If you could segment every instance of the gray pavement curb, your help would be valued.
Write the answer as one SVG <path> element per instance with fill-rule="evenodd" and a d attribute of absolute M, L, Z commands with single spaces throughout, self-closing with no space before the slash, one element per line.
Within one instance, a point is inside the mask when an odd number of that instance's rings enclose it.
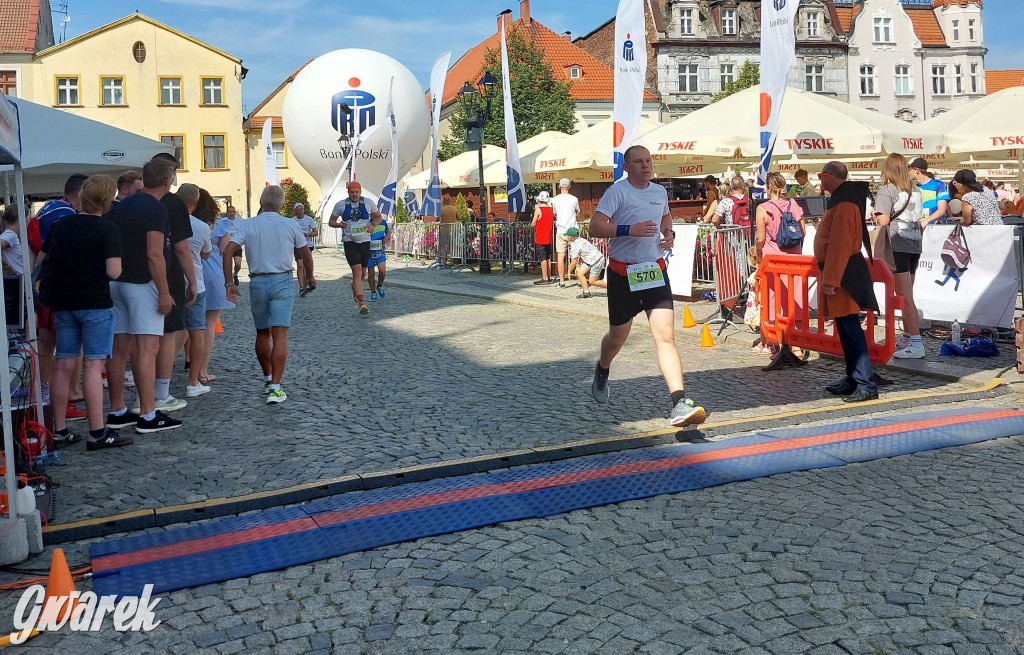
<path fill-rule="evenodd" d="M 870 413 L 913 408 L 933 403 L 937 399 L 947 402 L 995 398 L 1012 392 L 1001 380 L 993 380 L 980 390 L 910 395 L 856 405 L 841 404 L 749 419 L 737 419 L 683 431 L 669 429 L 652 432 L 586 440 L 438 463 L 328 479 L 281 489 L 236 497 L 214 499 L 202 502 L 151 509 L 51 526 L 44 530 L 44 544 L 52 545 L 128 532 L 273 508 L 340 494 L 504 469 L 518 466 L 555 461 L 666 444 L 699 442 L 708 438 L 771 428 L 786 427 L 821 418 L 850 418 Z"/>

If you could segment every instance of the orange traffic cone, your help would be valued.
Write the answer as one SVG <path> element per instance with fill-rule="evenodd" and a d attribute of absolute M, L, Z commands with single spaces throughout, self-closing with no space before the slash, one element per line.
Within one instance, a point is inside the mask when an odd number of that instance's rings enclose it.
<path fill-rule="evenodd" d="M 219 334 L 223 333 L 223 330 L 220 319 L 218 317 L 215 327 L 215 334 Z"/>
<path fill-rule="evenodd" d="M 46 592 L 46 603 L 42 614 L 39 620 L 39 626 L 50 624 L 56 624 L 75 616 L 85 609 L 85 605 L 71 598 L 71 592 L 77 591 L 64 554 L 62 549 L 56 548 L 53 554 Z M 48 602 L 52 598 L 61 599 L 52 604 Z"/>
<path fill-rule="evenodd" d="M 710 331 L 706 323 L 703 324 L 703 328 L 701 340 L 701 347 L 714 347 L 715 343 L 710 333 Z"/>
<path fill-rule="evenodd" d="M 688 305 L 684 305 L 684 313 L 682 327 L 685 328 L 691 328 L 696 326 L 695 321 L 689 309 Z"/>

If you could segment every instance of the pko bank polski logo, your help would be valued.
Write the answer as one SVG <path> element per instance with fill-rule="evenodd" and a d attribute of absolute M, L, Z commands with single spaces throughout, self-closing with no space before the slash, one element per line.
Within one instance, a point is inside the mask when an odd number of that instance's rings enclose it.
<path fill-rule="evenodd" d="M 149 632 L 161 624 L 153 611 L 162 599 L 150 600 L 154 585 L 146 584 L 141 597 L 124 596 L 115 604 L 116 596 L 111 595 L 99 598 L 91 591 L 84 592 L 72 591 L 66 596 L 47 597 L 44 585 L 33 585 L 25 590 L 16 607 L 13 619 L 14 632 L 10 633 L 11 644 L 23 644 L 32 634 L 34 630 L 55 632 L 68 625 L 72 632 L 99 632 L 102 628 L 104 617 L 110 615 L 115 629 L 119 632 Z"/>
<path fill-rule="evenodd" d="M 348 80 L 350 88 L 339 92 L 333 96 L 331 104 L 331 115 L 332 127 L 341 134 L 353 137 L 358 133 L 364 132 L 367 128 L 376 124 L 375 109 L 375 96 L 358 88 L 362 82 L 357 77 L 353 77 Z M 350 113 L 345 113 L 342 108 L 343 103 L 350 108 Z"/>
<path fill-rule="evenodd" d="M 786 5 L 787 0 L 773 0 L 773 4 L 776 11 L 782 11 Z"/>

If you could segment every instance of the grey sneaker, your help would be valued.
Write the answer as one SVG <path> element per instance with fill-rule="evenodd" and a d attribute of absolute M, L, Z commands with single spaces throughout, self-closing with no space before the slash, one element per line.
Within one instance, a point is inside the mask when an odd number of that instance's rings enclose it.
<path fill-rule="evenodd" d="M 125 446 L 133 444 L 133 437 L 126 435 L 121 435 L 117 430 L 107 427 L 101 437 L 95 438 L 90 435 L 87 440 L 87 450 L 91 451 L 95 450 Z"/>
<path fill-rule="evenodd" d="M 168 395 L 168 397 L 162 400 L 158 399 L 154 399 L 154 409 L 165 412 L 176 411 L 185 408 L 188 402 L 182 399 L 178 399 L 171 395 Z M 141 413 L 141 406 L 137 404 L 129 411 L 136 413 Z"/>
<path fill-rule="evenodd" d="M 608 377 L 600 375 L 597 365 L 595 365 L 594 379 L 593 379 L 591 392 L 594 398 L 599 404 L 606 404 L 609 398 L 608 381 Z"/>
<path fill-rule="evenodd" d="M 670 418 L 670 422 L 672 426 L 677 427 L 700 424 L 706 420 L 707 413 L 704 408 L 697 405 L 690 399 L 686 398 L 678 402 L 673 409 Z"/>

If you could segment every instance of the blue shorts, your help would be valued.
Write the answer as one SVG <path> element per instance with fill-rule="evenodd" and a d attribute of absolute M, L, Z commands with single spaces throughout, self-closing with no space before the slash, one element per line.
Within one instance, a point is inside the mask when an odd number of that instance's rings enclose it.
<path fill-rule="evenodd" d="M 251 310 L 256 330 L 264 330 L 273 327 L 290 327 L 290 319 L 295 293 L 295 284 L 290 272 L 251 276 L 249 284 Z"/>
<path fill-rule="evenodd" d="M 198 295 L 195 303 L 191 306 L 184 307 L 183 312 L 183 317 L 185 329 L 191 331 L 205 330 L 206 326 L 206 322 L 205 318 L 206 312 L 206 290 Z"/>
<path fill-rule="evenodd" d="M 102 360 L 111 358 L 114 333 L 115 314 L 113 308 L 103 309 L 57 311 L 55 316 L 56 336 L 56 357 L 60 359 L 75 359 L 82 351 L 85 360 Z"/>
<path fill-rule="evenodd" d="M 375 251 L 371 250 L 370 258 L 367 265 L 368 268 L 373 268 L 380 264 L 386 263 L 387 259 L 385 250 Z"/>

